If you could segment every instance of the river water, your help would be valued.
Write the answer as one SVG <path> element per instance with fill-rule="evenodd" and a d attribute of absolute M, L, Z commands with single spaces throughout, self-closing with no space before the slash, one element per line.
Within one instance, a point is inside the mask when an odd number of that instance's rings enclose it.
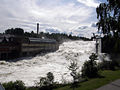
<path fill-rule="evenodd" d="M 80 70 L 85 61 L 88 60 L 90 55 L 95 52 L 95 42 L 93 41 L 67 41 L 69 42 L 64 42 L 64 43 L 60 45 L 59 50 L 58 50 L 55 52 L 50 53 L 43 55 L 38 55 L 35 57 L 20 58 L 19 60 L 12 60 L 8 62 L 4 61 L 0 61 L 0 81 L 1 83 L 11 81 L 22 80 L 25 84 L 27 86 L 34 86 L 36 82 L 38 82 L 40 77 L 47 76 L 45 75 L 49 72 L 51 72 L 53 73 L 55 77 L 55 81 L 61 83 L 64 81 L 68 82 L 72 80 L 72 77 L 70 75 L 70 71 L 68 69 L 69 64 L 70 66 L 70 61 L 72 60 L 76 60 L 78 64 Z"/>

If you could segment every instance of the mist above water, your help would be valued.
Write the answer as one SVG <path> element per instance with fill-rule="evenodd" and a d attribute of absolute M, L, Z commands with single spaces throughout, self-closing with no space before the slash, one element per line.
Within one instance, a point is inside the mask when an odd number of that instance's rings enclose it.
<path fill-rule="evenodd" d="M 80 70 L 82 66 L 85 61 L 88 60 L 90 55 L 95 52 L 95 42 L 93 41 L 70 41 L 68 42 L 64 42 L 64 43 L 60 45 L 59 50 L 58 50 L 55 52 L 50 53 L 40 56 L 42 55 L 37 55 L 36 57 L 26 58 L 20 60 L 15 62 L 12 62 L 0 61 L 0 82 L 6 82 L 11 81 L 22 80 L 25 84 L 27 86 L 34 86 L 36 81 L 37 82 L 38 82 L 40 77 L 47 76 L 45 75 L 49 72 L 51 72 L 53 73 L 55 77 L 55 81 L 61 83 L 63 82 L 61 81 L 65 79 L 68 82 L 72 80 L 72 77 L 70 75 L 70 70 L 69 72 L 68 67 L 69 65 L 71 60 L 76 60 L 78 63 L 79 68 L 80 66 Z"/>

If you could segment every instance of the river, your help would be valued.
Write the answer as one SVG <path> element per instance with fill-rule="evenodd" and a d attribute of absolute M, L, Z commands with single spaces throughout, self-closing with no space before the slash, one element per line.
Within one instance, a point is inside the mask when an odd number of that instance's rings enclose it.
<path fill-rule="evenodd" d="M 22 80 L 25 84 L 27 86 L 34 86 L 36 82 L 38 82 L 40 77 L 47 76 L 45 75 L 49 72 L 51 72 L 53 73 L 55 77 L 55 81 L 61 83 L 64 81 L 68 82 L 72 80 L 72 77 L 70 75 L 70 71 L 68 69 L 69 64 L 70 66 L 70 61 L 72 60 L 76 60 L 78 64 L 80 70 L 85 61 L 88 60 L 90 55 L 95 52 L 95 42 L 93 41 L 67 41 L 69 42 L 64 42 L 64 43 L 60 45 L 59 50 L 58 50 L 55 52 L 48 53 L 44 55 L 38 55 L 35 57 L 31 57 L 21 58 L 18 60 L 12 60 L 8 62 L 4 61 L 0 61 L 0 82 L 7 82 L 11 81 Z"/>

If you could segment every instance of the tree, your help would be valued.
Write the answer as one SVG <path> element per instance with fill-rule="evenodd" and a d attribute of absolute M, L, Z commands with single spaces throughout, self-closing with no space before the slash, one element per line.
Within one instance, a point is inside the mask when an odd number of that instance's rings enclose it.
<path fill-rule="evenodd" d="M 5 34 L 16 35 L 23 35 L 24 34 L 24 30 L 20 28 L 16 28 L 14 29 L 13 28 L 5 30 Z"/>
<path fill-rule="evenodd" d="M 5 30 L 5 34 L 13 34 L 14 30 L 12 27 L 11 29 L 9 29 Z"/>
<path fill-rule="evenodd" d="M 46 77 L 42 77 L 40 78 L 40 82 L 36 84 L 40 85 L 38 86 L 40 87 L 39 90 L 52 90 L 53 89 L 54 77 L 53 73 L 49 72 L 48 72 Z"/>
<path fill-rule="evenodd" d="M 118 37 L 120 32 L 120 0 L 107 0 L 107 3 L 102 3 L 99 5 L 100 6 L 96 8 L 97 16 L 98 20 L 99 20 L 97 24 L 98 28 L 98 30 L 100 30 L 104 33 L 102 34 L 107 34 L 107 35 L 111 34 L 111 31 L 113 33 L 114 37 Z"/>
<path fill-rule="evenodd" d="M 34 34 L 34 31 L 31 31 L 31 34 Z"/>
<path fill-rule="evenodd" d="M 52 85 L 54 81 L 54 78 L 53 73 L 49 72 L 47 74 L 47 80 L 49 85 Z"/>
<path fill-rule="evenodd" d="M 71 86 L 73 89 L 73 90 L 78 86 L 79 80 L 81 76 L 80 75 L 77 71 L 79 68 L 77 64 L 77 62 L 73 61 L 69 64 L 71 65 L 67 68 L 72 72 L 70 74 L 73 78 L 73 84 L 72 82 Z"/>
<path fill-rule="evenodd" d="M 95 60 L 97 60 L 97 55 L 93 53 L 92 54 L 89 58 L 91 60 L 86 61 L 83 66 L 81 72 L 82 70 L 82 77 L 85 78 L 85 77 L 90 78 L 94 78 L 100 75 L 98 75 L 98 70 L 97 65 Z"/>
<path fill-rule="evenodd" d="M 14 35 L 23 35 L 24 34 L 24 30 L 20 28 L 15 28 L 14 31 Z"/>
<path fill-rule="evenodd" d="M 104 37 L 102 39 L 102 51 L 105 53 L 120 53 L 120 0 L 107 0 L 107 2 L 105 3 L 101 3 L 96 9 L 98 21 L 97 25 L 98 27 L 99 32 L 101 30 L 104 35 Z"/>
<path fill-rule="evenodd" d="M 7 83 L 4 83 L 3 85 L 5 89 L 6 90 L 26 90 L 25 84 L 21 81 L 17 81 L 13 82 L 11 81 Z"/>

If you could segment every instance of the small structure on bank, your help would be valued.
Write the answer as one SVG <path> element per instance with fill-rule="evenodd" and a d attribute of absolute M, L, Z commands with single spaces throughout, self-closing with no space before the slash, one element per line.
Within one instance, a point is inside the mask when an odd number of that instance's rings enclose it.
<path fill-rule="evenodd" d="M 99 54 L 97 53 L 102 53 L 102 48 L 101 37 L 100 36 L 96 36 L 96 53 Z"/>
<path fill-rule="evenodd" d="M 97 41 L 96 42 L 96 54 L 102 53 L 102 40 L 100 35 L 97 35 L 93 34 L 93 40 Z"/>
<path fill-rule="evenodd" d="M 1 83 L 0 86 L 0 90 L 5 90 L 5 89 Z"/>

